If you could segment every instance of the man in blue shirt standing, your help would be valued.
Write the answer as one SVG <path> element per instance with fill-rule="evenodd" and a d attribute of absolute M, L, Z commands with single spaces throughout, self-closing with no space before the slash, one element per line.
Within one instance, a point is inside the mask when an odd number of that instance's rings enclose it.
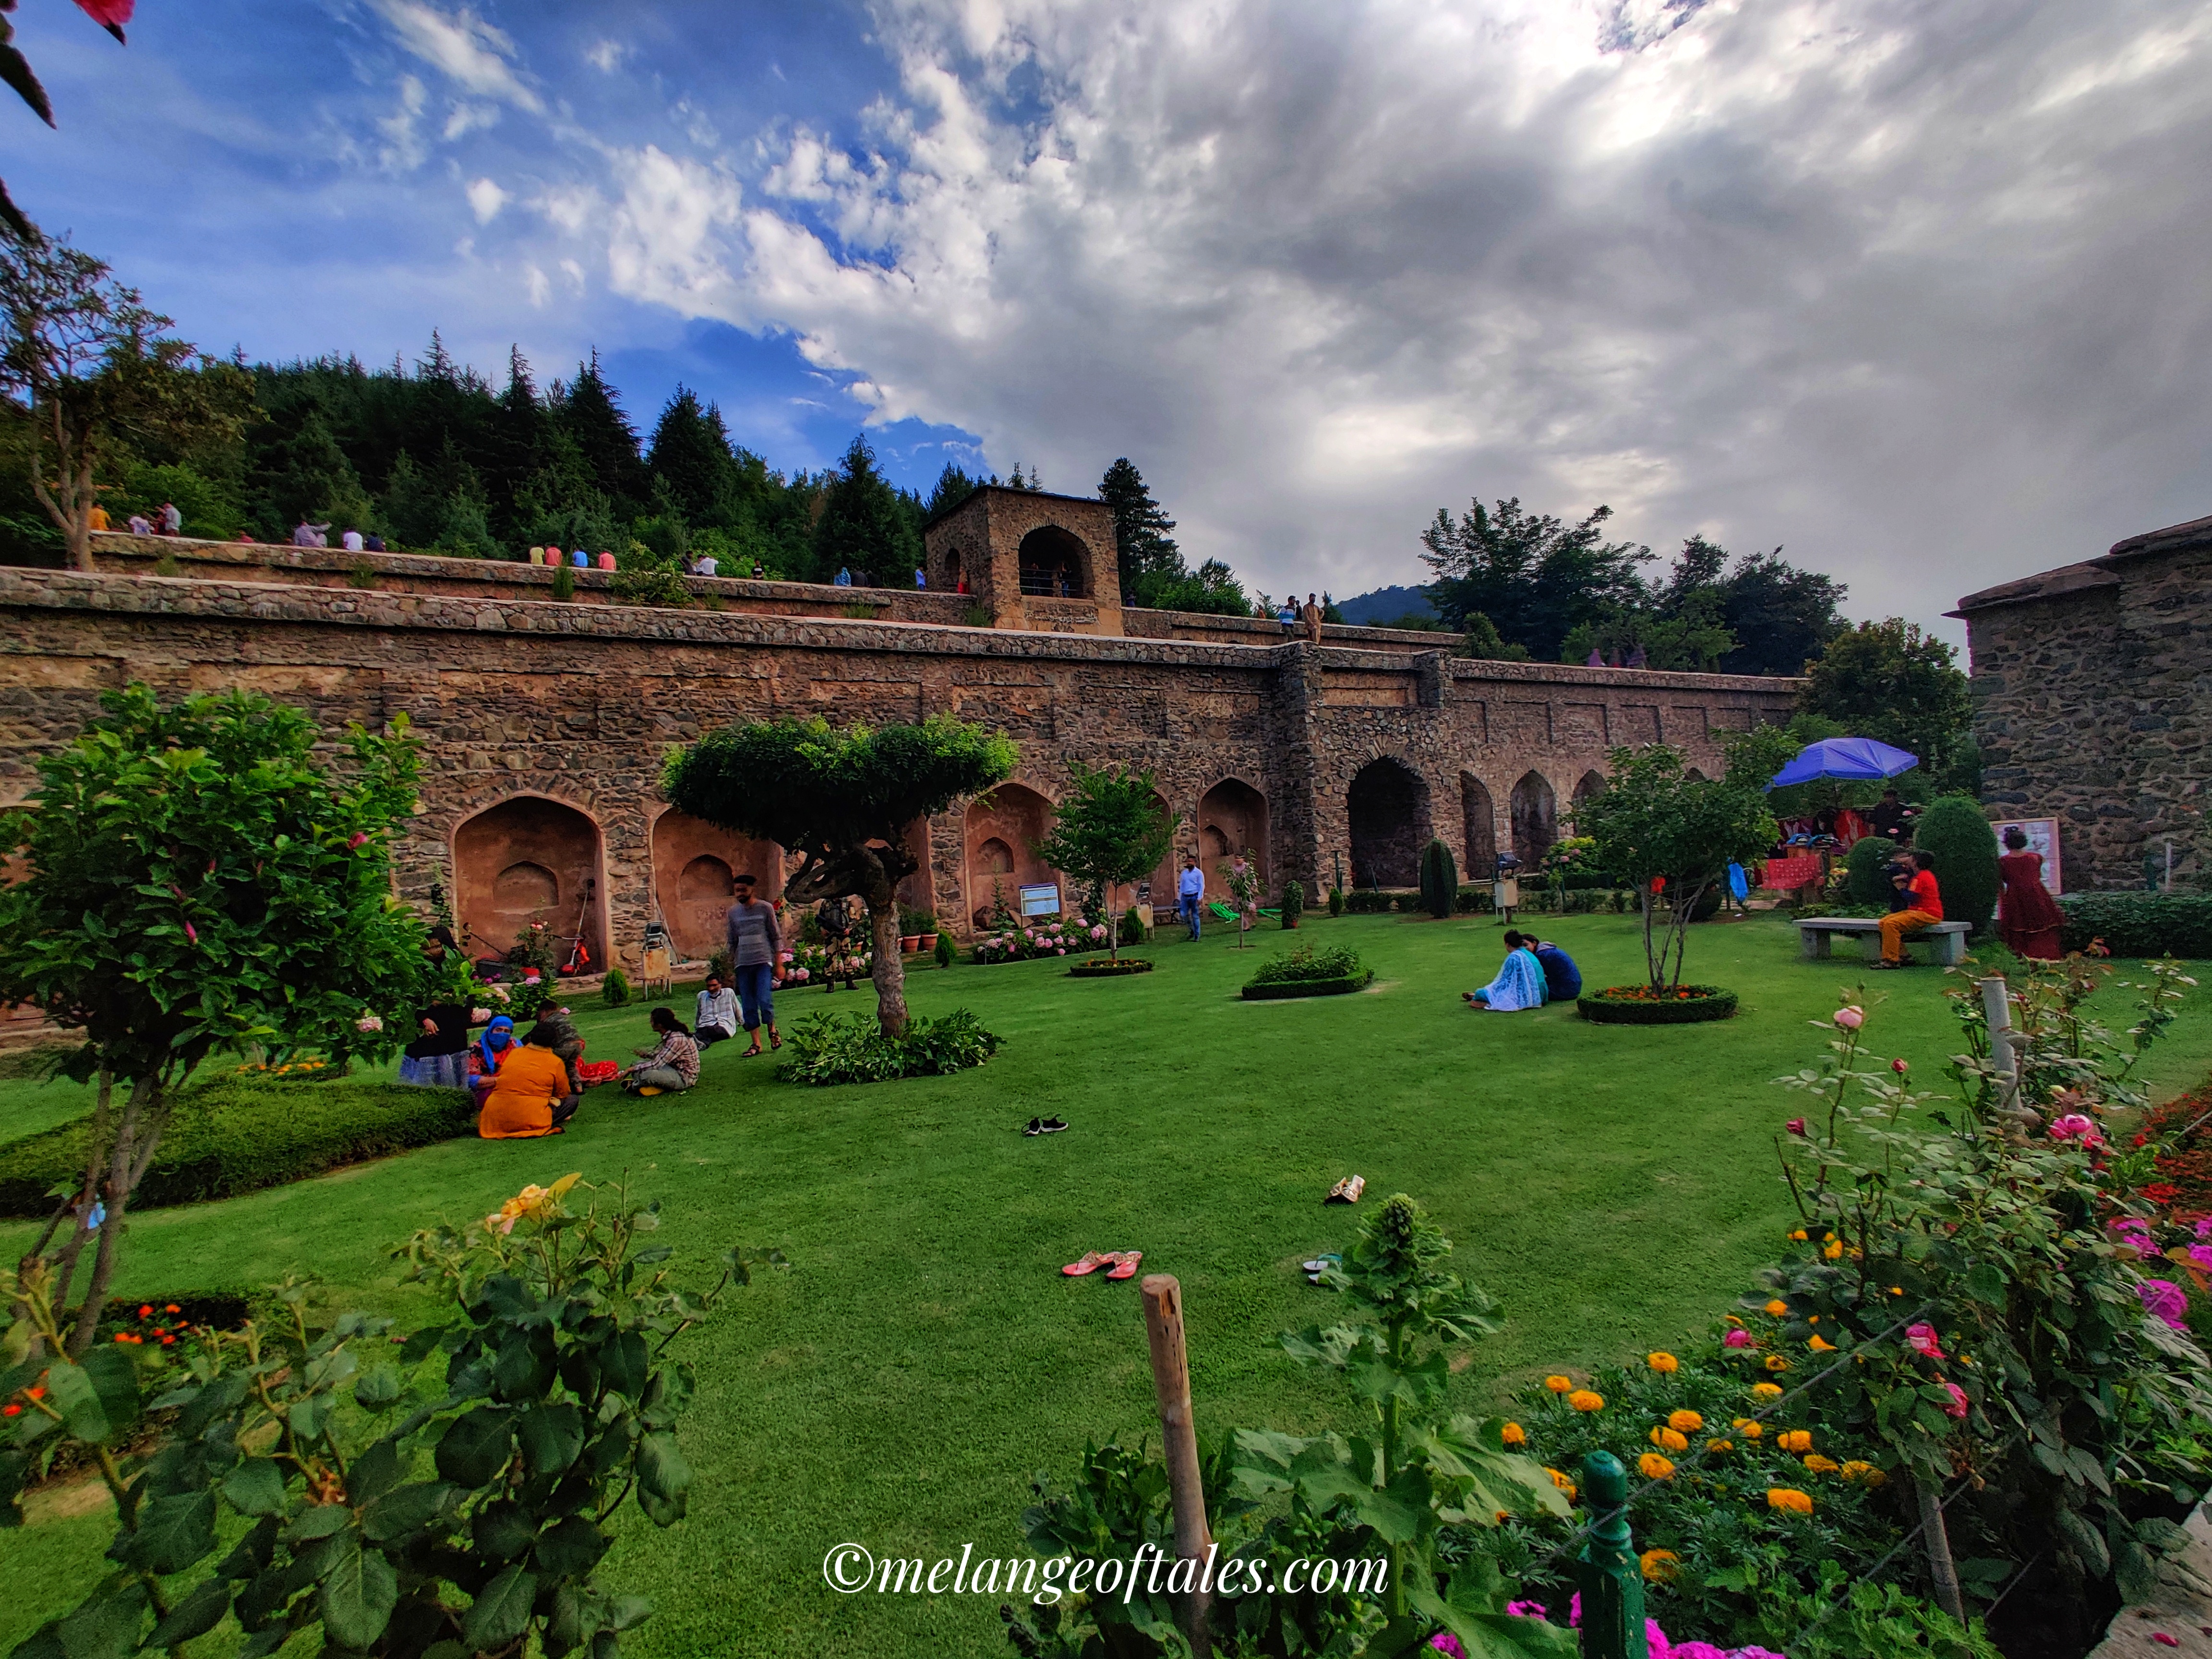
<path fill-rule="evenodd" d="M 1190 939 L 1194 942 L 1201 938 L 1201 902 L 1205 880 L 1195 854 L 1185 854 L 1184 866 L 1179 877 L 1177 890 L 1179 916 L 1188 925 Z"/>

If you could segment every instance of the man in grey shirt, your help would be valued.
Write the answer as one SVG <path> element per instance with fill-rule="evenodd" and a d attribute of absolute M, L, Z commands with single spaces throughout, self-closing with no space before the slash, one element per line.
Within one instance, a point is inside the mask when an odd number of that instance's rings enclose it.
<path fill-rule="evenodd" d="M 766 1024 L 771 1048 L 781 1047 L 775 1020 L 771 991 L 781 982 L 781 941 L 775 906 L 755 896 L 756 878 L 747 872 L 733 878 L 735 902 L 726 914 L 726 938 L 744 1025 L 751 1044 L 741 1058 L 761 1054 L 760 1026 Z"/>

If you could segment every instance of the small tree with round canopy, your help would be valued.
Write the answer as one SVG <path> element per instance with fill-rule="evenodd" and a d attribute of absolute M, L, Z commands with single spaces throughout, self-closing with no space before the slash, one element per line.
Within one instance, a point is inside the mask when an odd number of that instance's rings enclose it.
<path fill-rule="evenodd" d="M 1728 864 L 1757 858 L 1773 842 L 1776 828 L 1760 793 L 1739 782 L 1695 778 L 1686 774 L 1680 752 L 1668 744 L 1615 748 L 1607 782 L 1576 808 L 1575 828 L 1593 842 L 1595 862 L 1637 890 L 1650 988 L 1655 994 L 1672 989 L 1680 982 L 1687 923 L 1707 891 L 1724 878 Z M 1663 932 L 1657 924 L 1653 881 L 1663 880 L 1671 902 Z"/>
<path fill-rule="evenodd" d="M 903 840 L 906 826 L 1004 781 L 1013 772 L 1019 753 L 1012 739 L 941 714 L 916 724 L 832 728 L 826 720 L 787 719 L 722 728 L 670 755 L 662 775 L 662 792 L 677 809 L 744 837 L 770 841 L 801 855 L 801 867 L 785 881 L 785 898 L 800 903 L 857 895 L 870 913 L 879 1026 L 888 1038 L 903 1036 L 908 1020 L 899 936 L 898 882 L 921 867 Z"/>
<path fill-rule="evenodd" d="M 125 1213 L 186 1081 L 211 1055 L 254 1046 L 280 1053 L 313 1047 L 335 1060 L 387 1055 L 400 1042 L 428 974 L 422 922 L 392 895 L 389 844 L 416 805 L 417 747 L 399 715 L 389 736 L 349 727 L 339 766 L 326 773 L 315 751 L 325 735 L 305 712 L 246 693 L 192 696 L 165 708 L 146 686 L 102 694 L 103 713 L 72 744 L 38 762 L 39 785 L 26 805 L 0 816 L 0 843 L 18 850 L 27 873 L 0 891 L 0 1003 L 27 1003 L 85 1039 L 63 1073 L 99 1088 L 83 1179 L 59 1205 L 25 1262 L 52 1274 L 52 1304 L 64 1309 L 86 1245 L 96 1242 L 88 1288 L 64 1337 L 72 1360 L 89 1347 L 114 1273 Z M 73 1216 L 67 1235 L 51 1258 L 47 1246 Z"/>
<path fill-rule="evenodd" d="M 1149 875 L 1168 854 L 1179 819 L 1161 811 L 1155 796 L 1155 775 L 1151 770 L 1130 771 L 1115 765 L 1092 769 L 1079 761 L 1069 762 L 1074 792 L 1060 805 L 1053 833 L 1034 847 L 1036 854 L 1053 867 L 1107 890 L 1109 912 L 1113 889 Z M 1109 954 L 1118 961 L 1119 928 L 1109 927 Z"/>

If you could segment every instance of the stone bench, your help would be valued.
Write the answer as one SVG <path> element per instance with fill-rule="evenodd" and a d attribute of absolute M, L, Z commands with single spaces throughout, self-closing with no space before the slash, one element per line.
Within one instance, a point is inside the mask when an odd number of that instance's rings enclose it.
<path fill-rule="evenodd" d="M 1857 935 L 1863 937 L 1862 954 L 1868 962 L 1880 959 L 1880 924 L 1875 919 L 1831 917 L 1802 918 L 1797 921 L 1803 960 L 1828 960 L 1832 941 L 1837 934 Z M 1964 960 L 1969 923 L 1944 921 L 1905 936 L 1905 945 L 1926 944 L 1931 947 L 1934 961 L 1943 965 L 1955 964 Z"/>

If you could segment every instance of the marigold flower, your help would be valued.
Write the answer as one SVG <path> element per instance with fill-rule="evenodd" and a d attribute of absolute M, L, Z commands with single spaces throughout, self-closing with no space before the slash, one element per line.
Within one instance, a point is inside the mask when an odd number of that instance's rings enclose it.
<path fill-rule="evenodd" d="M 1706 1442 L 1703 1449 L 1707 1455 L 1719 1455 L 1732 1452 L 1734 1449 L 1733 1443 L 1726 1439 L 1713 1439 Z"/>
<path fill-rule="evenodd" d="M 1565 1394 L 1574 1388 L 1571 1380 L 1565 1376 L 1555 1375 L 1547 1376 L 1544 1379 L 1544 1387 L 1556 1394 Z"/>
<path fill-rule="evenodd" d="M 1764 1311 L 1769 1315 L 1778 1318 L 1785 1316 L 1790 1310 L 1786 1302 L 1778 1297 L 1771 1300 L 1765 1305 Z"/>
<path fill-rule="evenodd" d="M 1792 1242 L 1807 1242 L 1808 1236 L 1808 1231 L 1803 1229 L 1791 1231 L 1789 1237 Z"/>
<path fill-rule="evenodd" d="M 1694 1432 L 1703 1428 L 1705 1420 L 1699 1413 L 1692 1410 L 1681 1409 L 1671 1413 L 1668 1419 L 1668 1426 L 1685 1433 Z"/>
<path fill-rule="evenodd" d="M 1808 1471 L 1817 1474 L 1836 1473 L 1841 1466 L 1822 1454 L 1813 1453 L 1807 1455 L 1802 1460 L 1803 1465 Z"/>
<path fill-rule="evenodd" d="M 1504 1445 L 1513 1446 L 1526 1444 L 1527 1434 L 1523 1427 L 1516 1423 L 1509 1421 L 1504 1425 L 1501 1432 L 1501 1439 Z"/>
<path fill-rule="evenodd" d="M 1882 1484 L 1886 1479 L 1884 1473 L 1870 1462 L 1862 1460 L 1847 1460 L 1840 1466 L 1840 1474 L 1844 1480 L 1871 1486 Z"/>
<path fill-rule="evenodd" d="M 1638 1462 L 1639 1471 L 1648 1479 L 1657 1480 L 1672 1479 L 1676 1466 L 1670 1460 L 1656 1452 L 1643 1454 Z"/>
<path fill-rule="evenodd" d="M 25 1391 L 28 1398 L 36 1401 L 45 1398 L 47 1391 L 44 1386 L 33 1386 Z"/>
<path fill-rule="evenodd" d="M 1644 1578 L 1652 1582 L 1672 1582 L 1679 1574 L 1679 1556 L 1674 1552 L 1659 1547 L 1644 1552 L 1638 1559 Z"/>
<path fill-rule="evenodd" d="M 1753 1385 L 1750 1391 L 1755 1398 L 1765 1401 L 1778 1398 L 1784 1391 L 1780 1386 L 1771 1382 L 1759 1382 Z"/>
<path fill-rule="evenodd" d="M 1893 1297 L 1902 1297 L 1905 1293 L 1901 1286 L 1891 1286 L 1888 1292 Z"/>
<path fill-rule="evenodd" d="M 1840 1259 L 1844 1253 L 1844 1247 L 1841 1241 L 1832 1239 L 1824 1246 L 1822 1253 L 1825 1258 L 1831 1261 Z"/>
<path fill-rule="evenodd" d="M 1651 1430 L 1647 1437 L 1654 1445 L 1674 1451 L 1684 1451 L 1687 1449 L 1687 1441 L 1682 1434 L 1668 1427 L 1660 1426 Z"/>
<path fill-rule="evenodd" d="M 1762 1437 L 1765 1431 L 1762 1425 L 1753 1419 L 1746 1418 L 1737 1418 L 1731 1420 L 1731 1427 L 1747 1439 L 1756 1440 Z"/>
<path fill-rule="evenodd" d="M 1571 1503 L 1577 1496 L 1577 1489 L 1574 1482 L 1562 1472 L 1547 1466 L 1545 1472 L 1555 1487 L 1565 1494 Z"/>
<path fill-rule="evenodd" d="M 180 1313 L 181 1310 L 179 1304 L 170 1304 L 165 1305 L 164 1311 L 173 1315 Z"/>
<path fill-rule="evenodd" d="M 143 1318 L 150 1317 L 154 1310 L 151 1304 L 142 1304 L 138 1310 L 138 1317 Z"/>
<path fill-rule="evenodd" d="M 1776 1510 L 1809 1516 L 1814 1511 L 1814 1502 L 1810 1495 L 1796 1489 L 1786 1488 L 1768 1489 L 1766 1496 L 1770 1506 Z"/>
<path fill-rule="evenodd" d="M 1801 1454 L 1812 1451 L 1812 1435 L 1808 1430 L 1785 1430 L 1778 1436 L 1777 1443 L 1784 1451 Z"/>
<path fill-rule="evenodd" d="M 1766 1369 L 1772 1372 L 1780 1373 L 1791 1369 L 1791 1362 L 1780 1355 L 1769 1355 L 1764 1363 Z"/>
<path fill-rule="evenodd" d="M 1808 1346 L 1815 1352 L 1834 1352 L 1837 1346 L 1828 1341 L 1817 1333 L 1808 1338 Z"/>
<path fill-rule="evenodd" d="M 1647 1365 L 1654 1373 L 1672 1374 L 1679 1370 L 1680 1362 L 1676 1357 L 1665 1352 L 1654 1352 L 1647 1355 Z"/>
<path fill-rule="evenodd" d="M 1601 1395 L 1589 1389 L 1577 1389 L 1568 1395 L 1568 1403 L 1575 1410 L 1584 1413 L 1592 1413 L 1603 1409 L 1606 1402 Z"/>

